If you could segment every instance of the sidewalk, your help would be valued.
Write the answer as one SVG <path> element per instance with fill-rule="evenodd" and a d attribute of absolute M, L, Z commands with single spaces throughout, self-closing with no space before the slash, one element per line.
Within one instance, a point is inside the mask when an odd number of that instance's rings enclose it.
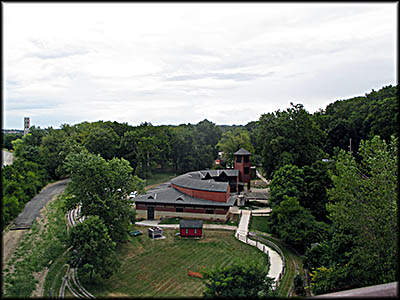
<path fill-rule="evenodd" d="M 257 169 L 256 171 L 256 176 L 258 177 L 268 185 L 270 184 L 270 181 L 269 181 L 261 175 L 258 171 Z"/>
<path fill-rule="evenodd" d="M 238 228 L 236 233 L 242 235 L 246 236 L 248 232 L 248 227 L 250 219 L 251 212 L 248 210 L 241 210 L 242 214 Z"/>
<path fill-rule="evenodd" d="M 270 262 L 270 268 L 267 276 L 273 278 L 277 282 L 283 270 L 283 263 L 282 259 L 278 253 L 274 250 L 268 246 L 263 244 L 260 242 L 252 240 L 247 237 L 248 231 L 248 227 L 251 215 L 251 211 L 247 210 L 241 210 L 242 214 L 238 228 L 235 234 L 236 238 L 243 242 L 256 247 L 260 250 L 268 254 Z"/>

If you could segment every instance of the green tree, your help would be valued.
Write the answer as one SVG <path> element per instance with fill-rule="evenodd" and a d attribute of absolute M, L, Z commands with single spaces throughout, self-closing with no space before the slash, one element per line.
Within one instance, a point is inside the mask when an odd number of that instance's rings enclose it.
<path fill-rule="evenodd" d="M 298 199 L 304 197 L 304 188 L 305 184 L 303 179 L 304 175 L 303 170 L 296 166 L 288 164 L 280 168 L 275 172 L 270 184 L 270 202 L 272 207 L 279 205 L 283 200 L 285 196 L 294 197 Z"/>
<path fill-rule="evenodd" d="M 152 174 L 152 170 L 156 167 L 156 163 L 154 159 L 154 155 L 160 150 L 157 147 L 156 138 L 153 136 L 144 136 L 139 139 L 137 146 L 137 153 L 136 157 L 137 161 L 137 167 L 134 173 L 142 178 L 149 178 Z"/>
<path fill-rule="evenodd" d="M 330 161 L 316 161 L 311 165 L 307 165 L 302 168 L 303 173 L 304 187 L 304 194 L 299 200 L 300 205 L 310 210 L 310 211 L 317 221 L 321 221 L 328 222 L 326 206 L 328 202 L 327 188 L 328 189 L 332 187 L 332 181 L 329 176 L 329 172 L 333 167 L 333 163 Z"/>
<path fill-rule="evenodd" d="M 211 159 L 207 158 L 206 157 L 205 161 L 200 163 L 202 165 L 209 165 L 209 161 L 217 157 L 218 151 L 216 146 L 221 137 L 222 133 L 221 129 L 212 122 L 211 122 L 206 119 L 195 125 L 196 133 L 201 148 L 207 147 L 207 149 L 202 149 L 200 153 L 206 153 L 210 155 Z M 204 168 L 203 166 L 199 168 Z"/>
<path fill-rule="evenodd" d="M 48 135 L 42 138 L 41 146 L 40 144 L 39 149 L 39 154 L 44 167 L 52 178 L 59 179 L 59 174 L 57 171 L 63 163 L 63 158 L 59 155 L 62 148 L 63 144 L 67 138 L 66 134 L 63 129 L 58 129 L 48 128 Z"/>
<path fill-rule="evenodd" d="M 220 150 L 224 152 L 223 157 L 227 165 L 233 167 L 234 161 L 234 153 L 240 149 L 240 148 L 244 148 L 251 153 L 254 153 L 254 148 L 251 142 L 250 135 L 248 131 L 240 128 L 233 129 L 235 130 L 225 132 L 222 136 L 221 140 L 219 141 L 217 145 Z"/>
<path fill-rule="evenodd" d="M 242 298 L 247 297 L 251 298 L 256 297 L 272 297 L 276 295 L 272 289 L 274 279 L 267 277 L 268 271 L 265 265 L 254 263 L 256 262 L 246 263 L 240 263 L 236 262 L 231 265 L 224 267 L 219 267 L 204 273 L 206 281 L 206 289 L 202 297 L 211 298 Z"/>
<path fill-rule="evenodd" d="M 118 148 L 120 141 L 119 137 L 112 128 L 101 127 L 97 126 L 91 126 L 94 127 L 90 131 L 86 139 L 84 144 L 88 151 L 95 154 L 100 154 L 103 158 L 107 159 L 111 159 L 117 155 Z"/>
<path fill-rule="evenodd" d="M 272 233 L 284 241 L 290 244 L 300 251 L 304 253 L 307 248 L 313 243 L 322 240 L 326 232 L 327 228 L 325 223 L 319 222 L 316 221 L 309 211 L 301 206 L 295 197 L 289 197 L 285 195 L 282 202 L 277 206 L 274 207 L 271 213 L 269 221 L 269 228 L 271 228 Z"/>
<path fill-rule="evenodd" d="M 22 138 L 23 134 L 21 133 L 2 133 L 3 143 L 3 148 L 7 149 L 8 150 L 13 150 L 13 148 L 12 141 L 18 139 Z"/>
<path fill-rule="evenodd" d="M 260 118 L 257 129 L 258 133 L 258 143 L 261 148 L 262 162 L 263 168 L 268 177 L 272 177 L 274 171 L 287 164 L 292 164 L 301 167 L 311 164 L 318 159 L 322 159 L 324 155 L 321 149 L 324 138 L 324 133 L 314 121 L 314 118 L 304 109 L 303 105 L 299 104 L 295 105 L 291 102 L 291 107 L 284 111 L 279 110 L 274 113 L 263 114 Z"/>
<path fill-rule="evenodd" d="M 77 205 L 78 201 L 82 203 L 82 214 L 87 216 L 96 215 L 100 217 L 109 229 L 111 237 L 113 241 L 120 242 L 124 240 L 129 222 L 129 216 L 131 207 L 128 195 L 135 190 L 143 191 L 143 181 L 136 176 L 131 175 L 132 169 L 127 161 L 123 159 L 114 158 L 108 162 L 100 156 L 92 154 L 86 151 L 83 151 L 77 154 L 73 153 L 67 156 L 66 161 L 66 167 L 71 173 L 70 177 L 71 181 L 67 188 L 67 192 L 76 196 L 68 198 L 67 208 L 71 208 Z"/>
<path fill-rule="evenodd" d="M 371 93 L 345 100 L 339 100 L 328 105 L 325 110 L 320 110 L 313 115 L 314 120 L 326 134 L 326 139 L 324 145 L 324 151 L 333 156 L 335 147 L 345 150 L 349 150 L 350 138 L 352 139 L 352 151 L 358 151 L 358 146 L 360 141 L 370 139 L 375 135 L 379 135 L 388 142 L 391 135 L 397 136 L 398 132 L 398 99 L 397 86 L 393 87 L 389 85 L 378 91 L 372 90 Z"/>
<path fill-rule="evenodd" d="M 71 229 L 67 243 L 68 247 L 72 247 L 69 253 L 69 263 L 72 267 L 81 269 L 84 272 L 89 274 L 92 281 L 94 272 L 104 278 L 109 278 L 119 265 L 115 255 L 115 251 L 116 243 L 112 241 L 106 226 L 98 216 L 90 216 L 81 223 L 79 223 Z"/>
<path fill-rule="evenodd" d="M 397 138 L 393 137 L 388 144 L 376 136 L 372 140 L 360 142 L 359 153 L 361 161 L 357 162 L 351 154 L 342 150 L 336 160 L 336 168 L 332 175 L 333 187 L 328 191 L 329 201 L 328 207 L 329 216 L 335 229 L 334 237 L 340 235 L 351 241 L 347 249 L 343 249 L 330 257 L 331 262 L 321 261 L 325 264 L 313 271 L 312 288 L 315 293 L 324 293 L 331 292 L 334 285 L 341 286 L 341 282 L 346 278 L 347 288 L 354 288 L 390 282 L 395 281 L 398 275 L 398 251 L 397 186 L 397 170 L 398 165 L 397 156 Z"/>
<path fill-rule="evenodd" d="M 176 172 L 181 173 L 196 169 L 196 152 L 197 154 L 196 145 L 196 139 L 194 134 L 193 125 L 182 125 L 172 129 L 171 152 L 171 158 Z"/>
<path fill-rule="evenodd" d="M 122 157 L 130 162 L 131 167 L 135 170 L 137 165 L 137 146 L 139 138 L 139 134 L 136 130 L 132 129 L 132 130 L 125 132 L 123 136 L 120 141 L 120 153 Z"/>

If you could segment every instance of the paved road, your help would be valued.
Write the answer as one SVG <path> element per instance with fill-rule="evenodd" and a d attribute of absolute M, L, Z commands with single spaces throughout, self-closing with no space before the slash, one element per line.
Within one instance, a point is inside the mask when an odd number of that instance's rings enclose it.
<path fill-rule="evenodd" d="M 20 213 L 15 222 L 11 230 L 22 229 L 30 228 L 36 218 L 40 216 L 40 210 L 56 195 L 63 192 L 70 181 L 70 179 L 65 179 L 55 183 L 47 185 L 40 193 L 33 198 L 25 205 L 24 210 Z"/>
<path fill-rule="evenodd" d="M 13 153 L 3 150 L 2 151 L 2 167 L 7 165 L 11 165 L 15 158 L 14 159 Z"/>

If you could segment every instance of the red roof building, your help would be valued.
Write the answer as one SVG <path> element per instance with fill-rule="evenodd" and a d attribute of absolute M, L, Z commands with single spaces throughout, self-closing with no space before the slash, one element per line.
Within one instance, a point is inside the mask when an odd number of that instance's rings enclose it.
<path fill-rule="evenodd" d="M 187 220 L 183 219 L 181 220 L 180 221 L 180 236 L 183 237 L 195 237 L 199 238 L 202 237 L 203 220 Z"/>
<path fill-rule="evenodd" d="M 148 191 L 145 195 L 141 195 L 135 198 L 137 218 L 153 219 L 177 217 L 181 218 L 196 219 L 202 219 L 226 221 L 230 218 L 229 210 L 237 201 L 238 195 L 244 188 L 244 184 L 247 183 L 249 189 L 251 176 L 250 167 L 250 153 L 243 148 L 235 153 L 235 169 L 193 171 L 173 178 L 168 184 L 160 186 Z"/>

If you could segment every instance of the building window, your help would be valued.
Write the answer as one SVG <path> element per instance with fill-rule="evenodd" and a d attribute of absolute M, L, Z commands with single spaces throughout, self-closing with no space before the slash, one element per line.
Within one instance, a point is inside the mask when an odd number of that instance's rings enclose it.
<path fill-rule="evenodd" d="M 249 167 L 245 167 L 244 170 L 244 174 L 249 174 Z"/>
<path fill-rule="evenodd" d="M 206 214 L 213 214 L 213 210 L 211 209 L 206 209 Z"/>
<path fill-rule="evenodd" d="M 176 210 L 176 212 L 183 212 L 183 208 L 181 207 L 177 207 Z"/>
<path fill-rule="evenodd" d="M 236 162 L 241 163 L 242 161 L 242 156 L 237 156 Z"/>
<path fill-rule="evenodd" d="M 194 234 L 197 234 L 197 229 L 194 229 Z"/>
<path fill-rule="evenodd" d="M 185 233 L 188 234 L 188 229 L 185 229 Z"/>
<path fill-rule="evenodd" d="M 249 161 L 249 156 L 244 156 L 244 163 L 248 163 Z"/>

